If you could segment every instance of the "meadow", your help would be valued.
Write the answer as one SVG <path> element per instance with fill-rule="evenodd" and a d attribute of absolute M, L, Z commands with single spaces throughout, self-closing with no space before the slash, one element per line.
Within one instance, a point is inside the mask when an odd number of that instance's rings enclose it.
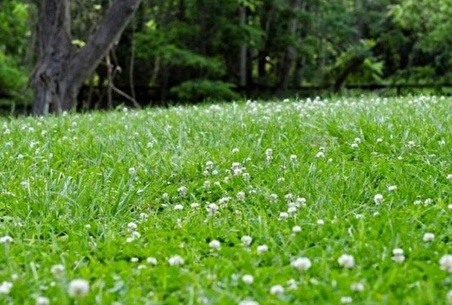
<path fill-rule="evenodd" d="M 389 98 L 367 96 L 352 98 L 286 100 L 278 102 L 244 102 L 134 111 L 122 109 L 109 113 L 70 114 L 59 117 L 0 119 L 1 148 L 0 155 L 0 304 L 241 304 L 452 304 L 452 98 L 421 96 Z"/>

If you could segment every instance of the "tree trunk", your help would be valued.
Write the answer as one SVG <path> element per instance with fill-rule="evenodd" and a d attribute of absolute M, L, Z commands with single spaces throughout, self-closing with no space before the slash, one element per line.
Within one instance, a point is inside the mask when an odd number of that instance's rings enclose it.
<path fill-rule="evenodd" d="M 37 27 L 38 50 L 37 63 L 31 81 L 34 92 L 33 111 L 35 115 L 45 115 L 49 113 L 59 113 L 72 110 L 76 105 L 77 94 L 84 80 L 91 74 L 114 43 L 116 43 L 125 27 L 142 0 L 116 0 L 102 20 L 94 33 L 83 48 L 77 50 L 71 43 L 71 33 L 70 0 L 43 0 L 38 2 L 39 19 Z"/>
<path fill-rule="evenodd" d="M 280 67 L 279 75 L 279 79 L 278 90 L 287 90 L 290 78 L 290 73 L 295 62 L 296 56 L 297 58 L 297 53 L 296 49 L 293 44 L 289 44 L 286 49 L 283 55 L 282 61 Z M 289 22 L 288 30 L 293 40 L 297 39 L 296 34 L 298 26 L 297 14 L 300 8 L 301 4 L 301 0 L 294 0 L 293 5 L 292 3 L 292 8 L 294 15 Z"/>
<path fill-rule="evenodd" d="M 247 84 L 247 48 L 245 43 L 242 43 L 240 47 L 240 87 L 245 88 L 246 88 Z M 240 7 L 240 26 L 244 29 L 246 25 L 246 7 L 242 4 Z"/>

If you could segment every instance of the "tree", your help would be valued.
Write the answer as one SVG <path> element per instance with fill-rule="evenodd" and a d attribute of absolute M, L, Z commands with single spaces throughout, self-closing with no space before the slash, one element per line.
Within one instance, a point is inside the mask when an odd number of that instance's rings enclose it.
<path fill-rule="evenodd" d="M 39 18 L 36 31 L 38 46 L 37 64 L 31 80 L 34 93 L 33 112 L 37 115 L 45 115 L 49 113 L 59 113 L 73 109 L 76 105 L 77 94 L 85 79 L 93 72 L 104 56 L 118 39 L 142 0 L 116 0 L 108 10 L 96 29 L 84 46 L 78 49 L 72 44 L 71 33 L 71 21 L 70 0 L 37 0 Z"/>

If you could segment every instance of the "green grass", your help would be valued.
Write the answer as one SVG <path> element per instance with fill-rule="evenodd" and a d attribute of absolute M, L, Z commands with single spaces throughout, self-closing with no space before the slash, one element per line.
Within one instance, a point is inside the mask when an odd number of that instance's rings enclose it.
<path fill-rule="evenodd" d="M 444 254 L 452 253 L 452 181 L 448 176 L 452 171 L 452 98 L 418 97 L 384 99 L 369 97 L 324 101 L 319 99 L 273 103 L 254 102 L 64 116 L 60 117 L 7 119 L 0 122 L 1 141 L 0 160 L 0 236 L 12 236 L 13 242 L 0 244 L 0 282 L 7 281 L 13 284 L 10 293 L 0 295 L 0 304 L 35 304 L 38 296 L 50 298 L 50 304 L 238 304 L 244 300 L 253 300 L 261 304 L 340 304 L 343 297 L 351 297 L 354 304 L 447 304 L 447 293 L 452 289 L 452 274 L 442 269 L 439 261 Z M 87 280 L 92 288 L 86 296 L 73 299 L 68 293 L 68 283 L 77 277 Z M 308 257 L 313 266 L 305 271 L 296 270 L 290 263 L 298 257 Z M 350 270 L 339 265 L 338 258 L 343 254 L 353 255 L 356 264 Z M 306 198 L 306 205 L 297 208 L 295 213 L 284 214 L 298 197 Z M 394 248 L 403 248 L 405 260 L 399 263 L 392 260 Z M 167 260 L 176 254 L 185 260 L 182 266 L 170 266 Z M 66 270 L 58 276 L 52 274 L 51 267 L 63 264 Z M 243 245 L 241 239 L 246 234 L 254 239 L 249 247 Z M 269 293 L 273 285 L 283 285 L 284 293 Z M 209 247 L 211 240 L 220 240 L 221 248 L 216 250 Z M 219 207 L 215 215 L 209 215 L 208 206 L 213 203 Z M 243 283 L 242 275 L 253 275 L 253 284 Z M 353 283 L 364 283 L 363 291 L 352 291 Z M 424 233 L 434 233 L 434 241 L 423 240 Z M 384 195 L 380 205 L 373 203 L 376 194 Z M 268 251 L 258 254 L 258 245 L 268 245 Z M 158 260 L 155 266 L 146 261 L 150 256 Z M 293 226 L 301 226 L 301 232 L 293 233 Z M 242 202 L 236 195 L 241 192 L 246 193 Z M 128 228 L 130 222 L 138 225 L 135 230 Z"/>

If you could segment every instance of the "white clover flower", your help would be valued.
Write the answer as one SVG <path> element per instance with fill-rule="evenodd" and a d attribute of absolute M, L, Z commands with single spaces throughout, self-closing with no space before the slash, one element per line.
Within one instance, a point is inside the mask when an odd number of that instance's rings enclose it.
<path fill-rule="evenodd" d="M 133 263 L 139 262 L 139 258 L 135 257 L 132 257 L 130 261 Z"/>
<path fill-rule="evenodd" d="M 244 300 L 242 301 L 241 301 L 237 304 L 240 305 L 259 305 L 259 303 L 253 300 Z"/>
<path fill-rule="evenodd" d="M 294 233 L 298 233 L 302 231 L 302 228 L 299 226 L 295 226 L 292 228 L 292 232 Z"/>
<path fill-rule="evenodd" d="M 58 277 L 62 275 L 65 271 L 65 266 L 61 264 L 56 264 L 51 267 L 51 273 L 56 277 Z"/>
<path fill-rule="evenodd" d="M 236 196 L 238 201 L 244 201 L 245 199 L 245 192 L 241 191 L 239 192 L 238 192 Z"/>
<path fill-rule="evenodd" d="M 448 303 L 452 303 L 452 290 L 449 290 L 446 295 L 446 299 Z"/>
<path fill-rule="evenodd" d="M 232 153 L 238 153 L 239 151 L 239 149 L 237 148 L 233 148 L 232 151 Z"/>
<path fill-rule="evenodd" d="M 364 284 L 362 282 L 358 282 L 356 283 L 352 283 L 351 286 L 351 290 L 355 292 L 360 292 L 364 290 Z"/>
<path fill-rule="evenodd" d="M 294 279 L 289 279 L 287 282 L 288 289 L 290 290 L 294 290 L 298 289 L 298 284 L 296 280 Z"/>
<path fill-rule="evenodd" d="M 270 288 L 270 294 L 276 295 L 284 293 L 284 287 L 281 285 L 275 285 Z"/>
<path fill-rule="evenodd" d="M 258 255 L 259 254 L 263 254 L 263 253 L 268 251 L 268 246 L 266 245 L 259 245 L 257 248 Z"/>
<path fill-rule="evenodd" d="M 184 264 L 184 260 L 181 256 L 177 255 L 173 255 L 175 256 L 171 256 L 168 260 L 169 265 L 172 266 L 180 266 Z"/>
<path fill-rule="evenodd" d="M 178 192 L 181 197 L 185 197 L 187 192 L 187 188 L 188 187 L 183 186 L 179 187 L 177 191 L 178 191 Z"/>
<path fill-rule="evenodd" d="M 306 206 L 306 202 L 307 202 L 306 198 L 302 197 L 297 197 L 296 201 L 295 202 L 297 207 L 304 207 Z"/>
<path fill-rule="evenodd" d="M 284 197 L 287 202 L 291 202 L 293 198 L 293 194 L 289 193 L 284 196 Z"/>
<path fill-rule="evenodd" d="M 130 175 L 135 175 L 136 173 L 136 169 L 134 167 L 130 167 L 132 168 L 128 168 L 130 169 L 128 170 Z"/>
<path fill-rule="evenodd" d="M 433 233 L 425 233 L 423 236 L 423 241 L 426 242 L 430 242 L 434 240 L 435 236 Z"/>
<path fill-rule="evenodd" d="M 50 304 L 50 300 L 47 297 L 39 296 L 36 299 L 36 305 L 48 305 Z"/>
<path fill-rule="evenodd" d="M 138 227 L 139 226 L 135 223 L 133 222 L 129 222 L 131 223 L 128 223 L 127 228 L 132 231 L 137 229 Z"/>
<path fill-rule="evenodd" d="M 211 185 L 211 182 L 207 180 L 203 182 L 205 183 L 203 184 L 204 188 L 209 189 Z"/>
<path fill-rule="evenodd" d="M 429 205 L 433 203 L 433 200 L 430 198 L 428 198 L 424 200 L 424 205 Z"/>
<path fill-rule="evenodd" d="M 139 218 L 140 216 L 140 219 L 144 221 L 148 219 L 147 218 L 150 216 L 148 214 L 144 213 L 140 213 Z"/>
<path fill-rule="evenodd" d="M 0 286 L 0 294 L 9 294 L 13 286 L 13 283 L 7 281 L 3 281 L 1 285 Z"/>
<path fill-rule="evenodd" d="M 198 209 L 200 205 L 198 204 L 200 203 L 191 203 L 190 207 L 191 205 L 191 208 L 196 209 Z"/>
<path fill-rule="evenodd" d="M 390 185 L 390 187 L 389 185 L 387 189 L 389 193 L 390 192 L 397 190 L 397 186 L 395 185 Z"/>
<path fill-rule="evenodd" d="M 339 265 L 345 268 L 351 269 L 352 268 L 355 266 L 355 261 L 353 256 L 351 255 L 346 254 L 342 254 L 338 259 L 338 261 Z"/>
<path fill-rule="evenodd" d="M 251 244 L 253 239 L 251 238 L 253 237 L 249 236 L 246 235 L 241 237 L 241 241 L 245 247 L 251 246 L 249 245 Z"/>
<path fill-rule="evenodd" d="M 184 209 L 184 206 L 181 204 L 177 204 L 174 206 L 174 210 L 175 210 L 179 211 Z"/>
<path fill-rule="evenodd" d="M 305 271 L 311 268 L 312 264 L 310 259 L 306 257 L 300 257 L 291 261 L 291 266 L 296 269 L 301 271 Z"/>
<path fill-rule="evenodd" d="M 218 206 L 216 204 L 212 203 L 211 203 L 207 206 L 207 210 L 210 216 L 214 216 L 217 212 L 218 210 Z"/>
<path fill-rule="evenodd" d="M 357 143 L 353 143 L 349 146 L 353 149 L 355 149 L 359 148 L 359 144 Z"/>
<path fill-rule="evenodd" d="M 270 194 L 270 200 L 273 204 L 274 203 L 278 201 L 278 195 L 276 194 Z"/>
<path fill-rule="evenodd" d="M 294 162 L 297 161 L 298 158 L 297 157 L 295 154 L 291 154 L 293 155 L 290 155 L 290 161 Z"/>
<path fill-rule="evenodd" d="M 90 288 L 90 284 L 86 280 L 82 279 L 74 279 L 76 280 L 72 280 L 69 284 L 68 291 L 69 296 L 74 297 L 82 297 L 89 293 Z"/>
<path fill-rule="evenodd" d="M 280 212 L 279 218 L 282 220 L 285 220 L 289 218 L 289 214 L 286 212 Z"/>
<path fill-rule="evenodd" d="M 7 235 L 6 236 L 0 237 L 0 244 L 6 244 L 11 243 L 13 242 L 13 238 L 11 236 Z"/>
<path fill-rule="evenodd" d="M 254 277 L 252 275 L 246 274 L 241 277 L 243 278 L 241 278 L 244 283 L 249 285 L 253 283 L 254 281 Z"/>
<path fill-rule="evenodd" d="M 324 220 L 320 219 L 316 221 L 317 225 L 323 226 L 325 224 Z"/>
<path fill-rule="evenodd" d="M 215 250 L 219 250 L 221 248 L 221 244 L 220 241 L 216 240 L 212 240 L 209 244 L 209 247 Z"/>
<path fill-rule="evenodd" d="M 378 143 L 382 143 L 383 141 L 383 139 L 381 138 L 377 138 L 376 141 Z"/>
<path fill-rule="evenodd" d="M 316 158 L 324 158 L 325 157 L 325 153 L 321 151 L 320 151 L 316 154 Z"/>
<path fill-rule="evenodd" d="M 343 296 L 345 297 L 341 297 L 340 302 L 342 304 L 351 304 L 353 300 L 352 297 L 348 296 Z"/>
<path fill-rule="evenodd" d="M 154 257 L 148 257 L 146 260 L 147 263 L 151 265 L 155 265 L 153 266 L 157 265 L 158 262 L 156 258 Z"/>
<path fill-rule="evenodd" d="M 452 273 L 452 255 L 448 254 L 442 256 L 439 262 L 440 263 L 440 267 L 441 269 L 446 271 L 450 273 Z"/>
<path fill-rule="evenodd" d="M 446 178 L 449 180 L 452 180 L 452 174 L 448 174 Z"/>
<path fill-rule="evenodd" d="M 381 194 L 376 194 L 374 197 L 374 203 L 377 205 L 381 204 L 381 203 L 383 200 L 383 195 Z"/>
<path fill-rule="evenodd" d="M 406 260 L 405 259 L 405 258 L 403 249 L 399 248 L 397 248 L 393 250 L 393 255 L 392 260 L 397 263 L 401 263 Z"/>
<path fill-rule="evenodd" d="M 279 177 L 277 180 L 278 183 L 282 183 L 285 182 L 285 178 L 283 177 Z"/>

